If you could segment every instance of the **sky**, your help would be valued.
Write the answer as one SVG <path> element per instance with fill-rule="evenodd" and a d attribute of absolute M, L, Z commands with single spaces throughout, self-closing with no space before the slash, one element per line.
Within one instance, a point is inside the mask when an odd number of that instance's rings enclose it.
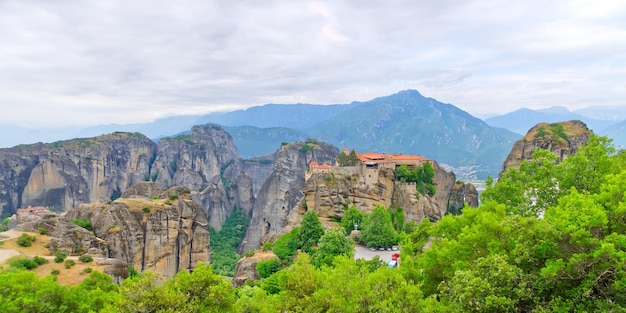
<path fill-rule="evenodd" d="M 537 109 L 558 105 L 573 110 L 594 106 L 626 106 L 626 0 L 519 1 L 484 0 L 478 1 L 451 0 L 317 1 L 136 0 L 130 1 L 0 0 L 0 105 L 3 109 L 0 123 L 24 126 L 58 126 L 145 122 L 169 116 L 232 110 L 269 103 L 337 104 L 368 100 L 413 88 L 424 95 L 456 106 L 476 116 L 508 113 L 522 107 Z"/>

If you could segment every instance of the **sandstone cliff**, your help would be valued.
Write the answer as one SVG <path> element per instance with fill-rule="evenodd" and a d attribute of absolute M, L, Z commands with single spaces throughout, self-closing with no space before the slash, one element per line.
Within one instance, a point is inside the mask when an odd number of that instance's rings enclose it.
<path fill-rule="evenodd" d="M 211 227 L 219 231 L 224 220 L 232 213 L 234 205 L 238 205 L 249 218 L 254 201 L 254 194 L 253 190 L 255 183 L 245 170 L 237 171 L 233 170 L 229 171 L 229 175 L 224 174 L 227 169 L 243 162 L 237 159 L 237 150 L 234 145 L 232 137 L 219 126 L 208 124 L 193 127 L 191 134 L 161 139 L 158 144 L 158 150 L 150 172 L 151 180 L 155 181 L 160 187 L 166 188 L 174 185 L 187 187 L 191 190 L 193 199 L 205 209 Z"/>
<path fill-rule="evenodd" d="M 0 149 L 0 203 L 3 213 L 14 213 L 16 208 L 30 206 L 48 206 L 59 212 L 69 209 L 85 202 L 104 202 L 120 195 L 122 191 L 135 183 L 143 180 L 148 177 L 151 161 L 156 150 L 156 145 L 143 135 L 136 133 L 115 133 L 91 138 L 70 140 L 47 144 L 22 145 L 12 148 Z"/>
<path fill-rule="evenodd" d="M 393 168 L 372 169 L 360 166 L 340 167 L 333 167 L 330 173 L 314 173 L 307 179 L 302 191 L 304 195 L 301 201 L 291 213 L 288 219 L 288 226 L 296 226 L 301 220 L 303 214 L 310 210 L 316 211 L 321 220 L 325 221 L 343 218 L 345 205 L 354 206 L 362 212 L 369 213 L 378 204 L 392 208 L 403 208 L 406 221 L 420 221 L 425 218 L 432 220 L 438 220 L 452 208 L 460 209 L 466 203 L 472 206 L 478 206 L 477 192 L 472 184 L 456 183 L 454 173 L 447 172 L 434 161 L 435 175 L 432 180 L 436 186 L 436 193 L 432 196 L 422 195 L 417 192 L 415 184 L 395 181 Z"/>
<path fill-rule="evenodd" d="M 158 145 L 139 133 L 115 133 L 92 138 L 76 139 L 46 144 L 23 145 L 8 149 L 0 149 L 0 205 L 2 213 L 13 214 L 19 207 L 38 206 L 52 207 L 57 212 L 65 211 L 84 203 L 106 202 L 118 198 L 129 186 L 142 181 L 154 181 L 161 189 L 173 186 L 185 186 L 191 190 L 193 198 L 204 207 L 212 227 L 219 230 L 225 218 L 231 213 L 235 204 L 250 218 L 255 195 L 271 171 L 272 160 L 265 158 L 250 160 L 237 160 L 237 150 L 230 135 L 220 127 L 212 125 L 193 126 L 191 134 L 161 139 Z"/>
<path fill-rule="evenodd" d="M 304 185 L 304 176 L 310 162 L 315 161 L 321 164 L 325 162 L 333 164 L 340 151 L 333 146 L 314 140 L 308 140 L 304 143 L 299 142 L 282 145 L 274 155 L 273 171 L 259 192 L 252 211 L 252 218 L 240 250 L 246 251 L 258 247 L 264 239 L 280 231 L 286 224 L 287 216 L 303 196 L 302 189 Z"/>
<path fill-rule="evenodd" d="M 584 145 L 588 142 L 591 132 L 583 122 L 576 120 L 566 122 L 547 124 L 549 123 L 541 123 L 531 128 L 525 136 L 514 144 L 509 154 L 503 164 L 501 174 L 505 172 L 510 168 L 518 168 L 520 163 L 524 160 L 531 160 L 534 149 L 541 149 L 553 152 L 558 158 L 558 163 L 571 154 L 575 154 L 580 146 Z"/>
<path fill-rule="evenodd" d="M 252 256 L 248 257 L 244 257 L 238 260 L 235 270 L 235 275 L 232 281 L 233 286 L 236 288 L 242 286 L 249 281 L 257 281 L 261 279 L 259 275 L 256 267 L 257 263 L 277 257 L 274 253 L 270 251 L 271 252 L 258 252 Z"/>
<path fill-rule="evenodd" d="M 75 209 L 68 211 L 66 216 L 67 220 L 80 219 L 88 219 L 92 222 L 94 235 L 106 242 L 107 257 L 121 260 L 139 271 L 152 270 L 166 277 L 172 277 L 182 269 L 192 270 L 199 262 L 208 262 L 210 258 L 208 223 L 205 211 L 192 201 L 189 189 L 185 187 L 174 187 L 164 192 L 155 184 L 144 182 L 132 187 L 121 197 L 109 204 L 83 204 Z"/>

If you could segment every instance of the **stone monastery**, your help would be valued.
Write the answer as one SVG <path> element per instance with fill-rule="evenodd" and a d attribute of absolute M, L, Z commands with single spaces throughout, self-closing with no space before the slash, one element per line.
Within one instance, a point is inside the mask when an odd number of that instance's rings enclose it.
<path fill-rule="evenodd" d="M 337 161 L 333 166 L 326 163 L 320 164 L 314 161 L 309 163 L 309 169 L 306 173 L 305 180 L 310 178 L 314 173 L 336 173 L 345 176 L 360 176 L 358 183 L 363 185 L 368 188 L 378 182 L 378 172 L 384 168 L 393 170 L 397 167 L 405 165 L 411 168 L 418 166 L 422 166 L 425 162 L 434 163 L 430 159 L 417 155 L 394 154 L 368 152 L 360 154 L 356 153 L 360 163 L 354 166 L 339 166 Z M 348 148 L 343 148 L 343 153 L 347 155 L 349 154 Z"/>

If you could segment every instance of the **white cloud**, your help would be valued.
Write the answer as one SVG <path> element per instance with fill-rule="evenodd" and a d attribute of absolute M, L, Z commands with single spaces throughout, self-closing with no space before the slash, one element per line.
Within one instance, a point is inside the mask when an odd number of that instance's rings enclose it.
<path fill-rule="evenodd" d="M 622 105 L 626 96 L 626 7 L 623 1 L 441 1 L 316 1 L 308 2 L 191 0 L 183 1 L 30 1 L 6 0 L 0 3 L 0 102 L 12 112 L 0 116 L 0 123 L 18 123 L 93 124 L 102 121 L 125 123 L 175 114 L 206 112 L 274 102 L 345 103 L 389 94 L 411 87 L 430 97 L 456 105 L 474 114 L 503 113 L 525 106 L 537 108 L 564 104 L 572 109 L 597 105 Z"/>

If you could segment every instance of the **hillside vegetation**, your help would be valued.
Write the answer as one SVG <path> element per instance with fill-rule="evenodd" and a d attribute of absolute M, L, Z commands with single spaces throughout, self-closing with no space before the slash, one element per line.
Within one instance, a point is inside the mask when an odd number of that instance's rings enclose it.
<path fill-rule="evenodd" d="M 305 252 L 298 253 L 292 264 L 280 269 L 267 263 L 262 281 L 235 289 L 211 271 L 210 266 L 201 265 L 190 274 L 184 271 L 171 280 L 163 282 L 154 273 L 146 272 L 125 281 L 118 287 L 97 274 L 76 287 L 65 287 L 48 278 L 38 278 L 26 270 L 4 271 L 0 276 L 0 298 L 9 312 L 163 312 L 624 312 L 626 304 L 626 152 L 615 153 L 606 138 L 593 136 L 587 146 L 558 164 L 550 153 L 537 152 L 532 161 L 524 161 L 518 169 L 512 169 L 498 182 L 489 179 L 479 208 L 464 208 L 461 215 L 449 215 L 436 222 L 425 221 L 402 232 L 399 237 L 401 247 L 400 268 L 390 269 L 375 262 L 355 261 L 344 252 L 321 265 Z M 318 249 L 334 251 L 321 237 Z M 315 245 L 306 248 L 315 256 Z"/>

